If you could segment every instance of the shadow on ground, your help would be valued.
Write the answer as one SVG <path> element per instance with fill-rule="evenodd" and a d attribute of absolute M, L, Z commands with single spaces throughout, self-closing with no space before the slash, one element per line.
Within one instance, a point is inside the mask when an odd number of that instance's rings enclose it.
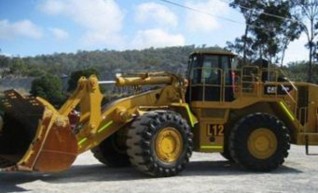
<path fill-rule="evenodd" d="M 118 168 L 109 168 L 99 164 L 92 165 L 74 165 L 68 170 L 64 172 L 53 174 L 25 173 L 0 173 L 0 190 L 6 192 L 23 192 L 28 190 L 19 187 L 20 184 L 36 181 L 38 180 L 49 183 L 71 183 L 97 181 L 121 181 L 138 180 L 152 178 L 139 172 L 134 167 Z M 185 170 L 180 174 L 180 177 L 195 176 L 210 176 L 247 175 L 261 175 L 261 173 L 250 172 L 242 169 L 236 165 L 234 165 L 227 161 L 192 161 L 187 166 Z M 301 171 L 284 166 L 272 172 L 272 174 L 296 174 L 301 173 Z"/>

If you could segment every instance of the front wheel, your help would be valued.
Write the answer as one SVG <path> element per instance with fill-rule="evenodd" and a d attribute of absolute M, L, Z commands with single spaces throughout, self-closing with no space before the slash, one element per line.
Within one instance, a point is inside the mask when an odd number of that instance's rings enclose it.
<path fill-rule="evenodd" d="M 288 155 L 288 151 L 290 147 L 289 138 L 289 133 L 283 122 L 271 115 L 263 113 L 254 113 L 256 114 L 251 114 L 241 119 L 236 125 L 233 129 L 230 135 L 230 152 L 233 159 L 239 164 L 245 168 L 255 171 L 270 171 L 275 169 L 280 166 Z"/>
<path fill-rule="evenodd" d="M 107 138 L 99 144 L 99 145 L 92 149 L 92 152 L 95 158 L 101 162 L 109 167 L 117 167 L 115 168 L 131 166 L 130 165 L 130 163 L 129 158 L 126 152 L 126 147 L 125 143 L 126 137 L 124 132 L 124 129 L 118 131 L 112 135 L 108 138 Z"/>
<path fill-rule="evenodd" d="M 157 110 L 157 111 L 148 112 L 139 117 L 132 123 L 131 127 L 128 131 L 127 148 L 127 153 L 130 158 L 130 162 L 139 170 L 147 174 L 158 177 L 164 177 L 176 175 L 183 170 L 191 155 L 193 147 L 192 142 L 192 134 L 189 126 L 185 120 L 177 113 L 170 111 L 161 111 Z"/>

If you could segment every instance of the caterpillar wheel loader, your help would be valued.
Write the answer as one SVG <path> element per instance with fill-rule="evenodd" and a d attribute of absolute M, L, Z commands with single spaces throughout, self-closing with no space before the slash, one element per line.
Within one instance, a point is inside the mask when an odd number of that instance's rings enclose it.
<path fill-rule="evenodd" d="M 171 73 L 158 72 L 122 75 L 116 78 L 116 87 L 129 87 L 134 91 L 128 96 L 101 106 L 103 96 L 100 91 L 98 79 L 94 76 L 79 79 L 76 89 L 63 106 L 57 109 L 44 99 L 24 96 L 13 90 L 5 91 L 0 138 L 0 166 L 3 171 L 59 172 L 68 169 L 79 154 L 91 150 L 97 159 L 110 167 L 134 166 L 143 173 L 158 177 L 176 175 L 184 169 L 193 151 L 202 152 L 220 153 L 227 159 L 240 165 L 244 168 L 255 171 L 271 171 L 283 164 L 291 144 L 308 145 L 318 145 L 318 86 L 313 84 L 289 81 L 278 68 L 263 68 L 259 66 L 245 66 L 239 69 L 234 67 L 235 55 L 226 51 L 200 51 L 190 54 L 186 79 Z M 69 116 L 75 109 L 79 111 L 78 119 L 75 123 Z"/>

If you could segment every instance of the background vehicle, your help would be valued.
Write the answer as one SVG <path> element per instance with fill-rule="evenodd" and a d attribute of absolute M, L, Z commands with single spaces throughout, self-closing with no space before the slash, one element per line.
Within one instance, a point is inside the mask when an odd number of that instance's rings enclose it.
<path fill-rule="evenodd" d="M 78 154 L 91 150 L 99 161 L 109 166 L 120 167 L 132 164 L 140 171 L 153 176 L 174 176 L 183 170 L 193 151 L 204 152 L 219 152 L 226 158 L 248 169 L 256 171 L 269 171 L 281 166 L 288 154 L 290 144 L 318 145 L 318 85 L 289 81 L 277 68 L 264 68 L 257 66 L 247 66 L 237 69 L 232 67 L 234 54 L 224 51 L 206 51 L 190 54 L 187 79 L 173 74 L 158 72 L 119 76 L 116 80 L 116 86 L 131 86 L 136 91 L 129 96 L 113 101 L 105 106 L 101 105 L 103 96 L 100 92 L 97 78 L 92 75 L 89 79 L 81 78 L 78 82 L 78 87 L 60 109 L 56 109 L 48 102 L 40 98 L 25 97 L 12 90 L 5 92 L 3 128 L 0 137 L 0 166 L 5 170 L 56 172 L 69 168 Z M 75 128 L 70 126 L 69 115 L 75 109 L 79 110 L 80 116 Z M 146 90 L 141 89 L 145 85 L 156 86 Z"/>

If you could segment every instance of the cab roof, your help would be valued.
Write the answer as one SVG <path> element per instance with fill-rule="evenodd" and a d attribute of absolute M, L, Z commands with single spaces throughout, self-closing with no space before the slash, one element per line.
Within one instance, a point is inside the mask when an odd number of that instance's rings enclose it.
<path fill-rule="evenodd" d="M 232 57 L 236 56 L 235 54 L 229 51 L 225 50 L 221 48 L 213 48 L 213 49 L 197 50 L 193 52 L 190 54 L 191 56 L 194 55 L 221 55 L 234 56 Z"/>

